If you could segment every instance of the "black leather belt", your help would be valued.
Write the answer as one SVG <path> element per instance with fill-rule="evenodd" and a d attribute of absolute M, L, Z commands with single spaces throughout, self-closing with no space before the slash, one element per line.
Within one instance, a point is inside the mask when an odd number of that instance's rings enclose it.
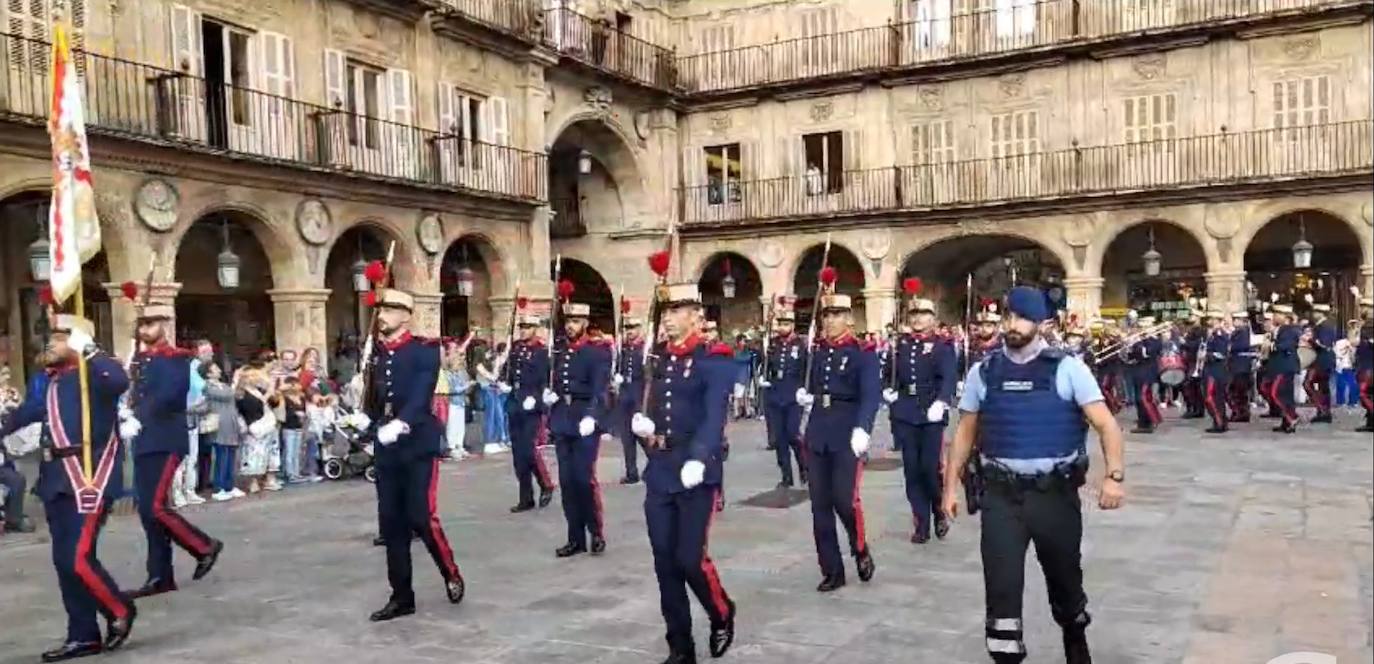
<path fill-rule="evenodd" d="M 1084 484 L 1088 467 L 1088 460 L 1085 453 L 1073 461 L 1060 464 L 1047 472 L 1035 474 L 1021 474 L 995 463 L 982 463 L 981 468 L 986 484 L 990 486 L 998 486 L 1017 492 L 1029 491 L 1033 490 L 1042 492 L 1063 489 L 1075 490 Z"/>
<path fill-rule="evenodd" d="M 61 459 L 81 456 L 83 450 L 79 447 L 52 447 L 47 449 L 48 455 L 53 459 Z"/>
<path fill-rule="evenodd" d="M 848 403 L 852 404 L 857 402 L 856 399 L 848 397 L 840 397 L 827 394 L 822 394 L 820 397 L 820 404 L 822 408 L 831 408 L 834 404 Z"/>

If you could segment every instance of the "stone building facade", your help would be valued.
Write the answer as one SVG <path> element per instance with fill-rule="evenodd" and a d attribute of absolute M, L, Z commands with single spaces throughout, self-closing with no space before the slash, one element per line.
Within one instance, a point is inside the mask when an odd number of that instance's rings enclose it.
<path fill-rule="evenodd" d="M 124 351 L 133 307 L 118 296 L 117 283 L 152 279 L 152 294 L 177 304 L 179 334 L 211 337 L 236 355 L 260 345 L 333 351 L 365 323 L 350 285 L 353 265 L 395 246 L 396 284 L 418 294 L 422 331 L 447 334 L 503 328 L 517 293 L 547 302 L 554 262 L 608 325 L 618 296 L 642 305 L 653 286 L 644 256 L 671 245 L 678 278 L 700 280 L 714 314 L 730 329 L 757 323 L 775 293 L 809 297 L 827 238 L 843 289 L 859 297 L 865 327 L 879 329 L 895 312 L 895 289 L 903 276 L 922 276 L 946 318 L 958 318 L 966 301 L 998 294 L 1011 282 L 1044 284 L 1080 314 L 1131 307 L 1171 308 L 1194 292 L 1240 307 L 1266 298 L 1314 296 L 1350 311 L 1349 287 L 1374 288 L 1371 88 L 1374 2 L 1367 0 L 1259 0 L 1242 4 L 1193 0 L 903 0 L 892 2 L 796 0 L 345 0 L 232 3 L 219 0 L 47 0 L 6 9 L 0 79 L 0 312 L 6 321 L 4 363 L 22 371 L 41 334 L 27 252 L 39 232 L 48 182 L 46 41 L 55 3 L 71 18 L 81 47 L 105 250 L 89 267 L 87 291 L 106 342 Z M 238 288 L 223 288 L 214 264 L 227 247 L 243 264 Z M 1301 239 L 1316 245 L 1311 269 L 1293 268 L 1290 248 Z M 1159 274 L 1146 274 L 1141 255 L 1151 247 L 1162 256 Z"/>

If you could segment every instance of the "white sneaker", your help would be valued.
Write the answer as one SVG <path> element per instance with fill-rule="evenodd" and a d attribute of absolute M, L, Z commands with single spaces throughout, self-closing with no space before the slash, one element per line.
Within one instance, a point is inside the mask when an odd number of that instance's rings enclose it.
<path fill-rule="evenodd" d="M 493 455 L 502 453 L 507 451 L 505 447 L 498 443 L 493 442 L 485 444 L 483 451 L 484 455 Z"/>
<path fill-rule="evenodd" d="M 218 502 L 222 502 L 231 500 L 235 497 L 230 492 L 219 491 L 211 495 L 211 500 Z"/>
<path fill-rule="evenodd" d="M 247 494 L 239 488 L 235 487 L 229 492 L 230 498 L 241 498 L 246 496 Z"/>
<path fill-rule="evenodd" d="M 283 489 L 282 483 L 274 477 L 265 481 L 262 488 L 267 491 L 279 491 Z"/>
<path fill-rule="evenodd" d="M 207 501 L 204 498 L 193 492 L 189 492 L 185 494 L 185 499 L 188 504 L 195 505 L 203 504 Z"/>
<path fill-rule="evenodd" d="M 185 497 L 179 492 L 174 492 L 171 497 L 172 507 L 176 509 L 184 508 L 187 504 Z"/>

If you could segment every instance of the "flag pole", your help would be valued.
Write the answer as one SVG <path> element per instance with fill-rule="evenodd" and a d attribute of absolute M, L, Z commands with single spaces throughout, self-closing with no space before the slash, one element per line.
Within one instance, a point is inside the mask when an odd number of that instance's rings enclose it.
<path fill-rule="evenodd" d="M 87 361 L 84 353 L 78 353 L 78 371 L 80 388 L 82 452 L 84 478 L 89 483 L 93 476 L 91 440 L 91 424 L 89 394 L 89 375 Z M 75 305 L 75 314 L 78 318 L 85 319 L 83 287 L 79 285 L 74 295 Z"/>

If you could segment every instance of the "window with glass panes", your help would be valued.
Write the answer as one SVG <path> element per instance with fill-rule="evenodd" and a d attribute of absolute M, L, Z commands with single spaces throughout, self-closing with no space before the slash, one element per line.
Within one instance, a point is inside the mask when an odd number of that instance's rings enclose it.
<path fill-rule="evenodd" d="M 912 163 L 918 165 L 944 163 L 955 161 L 955 149 L 953 140 L 952 121 L 948 120 L 944 120 L 915 125 L 912 129 Z"/>
<path fill-rule="evenodd" d="M 1039 152 L 1038 129 L 1038 112 L 1031 110 L 996 115 L 991 118 L 991 152 L 993 159 L 1026 155 Z"/>
<path fill-rule="evenodd" d="M 802 136 L 806 173 L 807 194 L 812 196 L 828 193 L 837 193 L 843 190 L 844 182 L 843 133 L 838 131 L 808 134 Z"/>
<path fill-rule="evenodd" d="M 1162 94 L 1128 98 L 1124 100 L 1124 142 L 1129 144 L 1159 142 L 1158 149 L 1172 151 L 1172 141 L 1176 136 L 1176 97 L 1172 94 Z"/>
<path fill-rule="evenodd" d="M 740 145 L 736 143 L 705 147 L 704 152 L 708 189 L 708 201 L 712 206 L 730 202 L 740 202 L 742 195 L 740 185 L 743 174 Z"/>
<path fill-rule="evenodd" d="M 1328 76 L 1317 76 L 1280 81 L 1273 84 L 1273 126 L 1279 129 L 1324 124 L 1330 121 L 1331 94 Z"/>

